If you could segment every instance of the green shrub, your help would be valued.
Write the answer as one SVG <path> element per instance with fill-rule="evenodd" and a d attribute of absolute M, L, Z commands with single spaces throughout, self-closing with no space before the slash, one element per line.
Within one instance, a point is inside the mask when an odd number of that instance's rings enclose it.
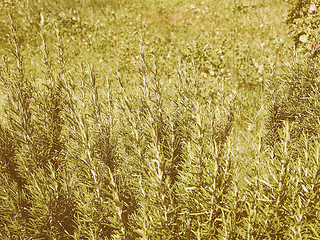
<path fill-rule="evenodd" d="M 302 54 L 306 55 L 313 58 L 317 56 L 319 52 L 319 22 L 319 7 L 320 1 L 302 0 L 304 1 L 292 1 L 292 5 L 290 9 L 286 20 L 290 27 L 290 36 L 293 37 L 296 49 Z"/>

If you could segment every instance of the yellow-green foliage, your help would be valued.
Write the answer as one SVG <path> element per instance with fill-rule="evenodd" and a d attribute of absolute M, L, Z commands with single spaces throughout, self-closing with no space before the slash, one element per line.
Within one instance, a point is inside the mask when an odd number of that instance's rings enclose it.
<path fill-rule="evenodd" d="M 304 51 L 309 52 L 301 58 L 292 51 L 294 40 L 304 26 L 298 23 L 311 21 L 317 14 L 317 9 L 306 10 L 318 2 L 300 1 L 288 3 L 274 0 L 249 1 L 245 0 L 204 1 L 99 0 L 63 1 L 8 0 L 0 2 L 0 104 L 0 239 L 291 239 L 319 239 L 319 181 L 320 173 L 319 150 L 319 72 L 316 56 L 304 41 Z M 308 39 L 316 38 L 316 28 L 313 24 L 308 31 Z M 296 30 L 291 37 L 286 36 L 291 27 Z"/>

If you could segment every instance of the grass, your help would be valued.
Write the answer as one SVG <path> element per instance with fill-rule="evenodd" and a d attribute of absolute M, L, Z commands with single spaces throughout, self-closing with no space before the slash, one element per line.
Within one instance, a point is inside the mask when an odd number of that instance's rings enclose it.
<path fill-rule="evenodd" d="M 0 216 L 0 236 L 4 239 L 299 239 L 318 239 L 319 216 L 318 181 L 319 176 L 318 111 L 318 70 L 312 61 L 295 57 L 293 51 L 293 41 L 288 35 L 289 28 L 284 19 L 291 5 L 277 0 L 239 1 L 116 1 L 86 0 L 74 2 L 65 1 L 6 1 L 0 4 L 1 14 L 0 52 L 2 56 L 0 74 L 1 84 L 0 159 L 1 165 Z"/>

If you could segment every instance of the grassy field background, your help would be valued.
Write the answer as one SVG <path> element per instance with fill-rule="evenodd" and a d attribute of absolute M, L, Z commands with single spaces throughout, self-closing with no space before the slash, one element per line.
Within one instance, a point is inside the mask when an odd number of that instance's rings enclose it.
<path fill-rule="evenodd" d="M 0 3 L 0 53 L 1 57 L 0 82 L 0 161 L 1 165 L 0 192 L 0 236 L 4 239 L 319 239 L 319 180 L 320 174 L 319 151 L 318 73 L 317 60 L 297 53 L 297 43 L 308 43 L 302 36 L 312 37 L 307 30 L 295 38 L 288 33 L 301 22 L 287 21 L 289 14 L 297 10 L 301 17 L 311 21 L 317 17 L 317 10 L 310 10 L 311 2 L 296 3 L 277 0 L 154 1 L 148 0 L 81 0 L 75 1 L 7 0 Z"/>

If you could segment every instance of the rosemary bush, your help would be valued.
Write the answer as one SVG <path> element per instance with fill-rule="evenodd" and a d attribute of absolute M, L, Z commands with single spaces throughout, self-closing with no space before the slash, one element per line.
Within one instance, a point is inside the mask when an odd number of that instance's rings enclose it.
<path fill-rule="evenodd" d="M 283 5 L 275 1 L 261 1 L 251 4 L 241 1 L 221 1 L 219 5 L 203 1 L 190 5 L 175 1 L 145 5 L 144 1 L 82 1 L 72 7 L 70 1 L 38 2 L 28 1 L 19 3 L 10 1 L 0 4 L 8 10 L 7 19 L 0 19 L 7 35 L 0 33 L 1 58 L 0 75 L 1 104 L 0 128 L 0 239 L 249 239 L 319 239 L 319 179 L 320 175 L 319 115 L 319 71 L 316 52 L 306 47 L 316 34 L 317 2 L 304 1 L 292 3 L 288 21 L 294 29 L 292 36 L 300 41 L 298 45 L 303 49 L 293 57 L 288 52 L 290 40 L 280 42 L 274 32 L 282 33 L 280 24 L 274 29 L 261 13 Z M 303 24 L 311 23 L 306 42 Z M 252 31 L 262 38 L 253 38 L 247 34 Z M 236 21 L 227 20 L 231 14 Z M 218 26 L 210 27 L 214 20 Z M 147 12 L 138 16 L 136 12 Z"/>

